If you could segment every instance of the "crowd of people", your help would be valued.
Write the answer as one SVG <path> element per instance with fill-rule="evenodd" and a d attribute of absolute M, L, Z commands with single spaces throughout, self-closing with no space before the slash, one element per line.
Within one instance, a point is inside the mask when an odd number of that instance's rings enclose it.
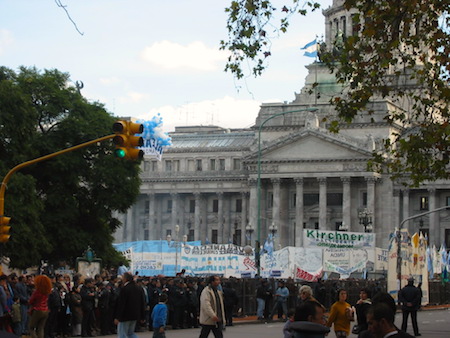
<path fill-rule="evenodd" d="M 206 338 L 211 330 L 217 336 L 220 327 L 231 326 L 239 298 L 230 280 L 222 280 L 218 277 L 206 278 L 185 277 L 182 272 L 176 277 L 143 277 L 122 271 L 122 275 L 99 274 L 92 278 L 84 278 L 78 274 L 37 275 L 0 275 L 0 330 L 12 332 L 19 336 L 24 335 L 46 338 L 80 336 L 87 337 L 114 334 L 121 330 L 156 330 L 154 337 L 164 337 L 165 326 L 170 325 L 171 329 L 194 328 L 202 327 L 201 336 Z M 314 289 L 307 285 L 299 286 L 294 308 L 289 304 L 291 292 L 289 284 L 281 279 L 273 290 L 270 281 L 261 279 L 255 291 L 258 319 L 265 321 L 273 320 L 275 316 L 285 322 L 284 337 L 309 337 L 304 333 L 311 329 L 319 338 L 333 327 L 337 337 L 345 337 L 350 335 L 351 322 L 356 321 L 352 333 L 364 337 L 372 337 L 374 323 L 382 320 L 389 325 L 391 319 L 389 311 L 378 311 L 377 303 L 382 303 L 390 307 L 391 312 L 395 313 L 395 303 L 391 296 L 375 289 L 376 295 L 371 298 L 372 290 L 365 288 L 360 289 L 359 300 L 352 305 L 347 302 L 347 291 L 342 289 L 335 291 L 337 302 L 324 306 L 323 284 L 316 283 Z M 412 316 L 414 333 L 418 337 L 416 312 L 421 303 L 416 290 L 411 281 L 399 295 L 403 305 L 404 318 L 403 331 L 405 331 L 408 315 Z M 202 316 L 212 308 L 217 311 L 218 323 L 208 323 L 212 315 Z M 206 305 L 212 298 L 215 305 L 209 309 Z M 142 300 L 142 314 L 139 310 L 137 299 Z M 324 314 L 329 308 L 329 317 L 325 319 Z"/>

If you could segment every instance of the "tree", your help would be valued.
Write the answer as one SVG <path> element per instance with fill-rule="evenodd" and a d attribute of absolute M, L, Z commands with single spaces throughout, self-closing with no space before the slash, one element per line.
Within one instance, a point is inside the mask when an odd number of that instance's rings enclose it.
<path fill-rule="evenodd" d="M 340 46 L 327 46 L 321 53 L 321 59 L 336 75 L 336 81 L 344 85 L 344 90 L 333 97 L 330 101 L 336 108 L 337 115 L 329 121 L 330 129 L 337 132 L 342 124 L 352 122 L 357 114 L 374 115 L 368 104 L 374 96 L 382 97 L 394 103 L 409 102 L 409 111 L 391 109 L 384 112 L 382 120 L 394 126 L 398 126 L 400 131 L 385 139 L 382 148 L 375 152 L 369 166 L 374 170 L 389 173 L 393 179 L 401 180 L 405 184 L 416 186 L 425 180 L 450 179 L 449 163 L 450 135 L 449 117 L 450 79 L 450 28 L 450 2 L 440 0 L 400 0 L 396 1 L 380 0 L 341 0 L 346 9 L 356 8 L 358 12 L 353 18 L 354 35 L 344 38 Z M 287 31 L 290 16 L 294 14 L 306 15 L 308 6 L 313 10 L 319 7 L 319 3 L 307 1 L 303 3 L 293 0 L 277 9 L 271 1 L 251 0 L 236 0 L 227 8 L 229 39 L 221 42 L 221 48 L 231 51 L 226 68 L 238 78 L 245 76 L 241 64 L 249 59 L 253 64 L 251 71 L 256 77 L 264 71 L 267 58 L 271 56 L 270 45 L 271 35 Z M 275 27 L 269 33 L 268 27 Z M 338 54 L 332 52 L 339 48 Z"/>
<path fill-rule="evenodd" d="M 25 168 L 12 176 L 5 197 L 5 215 L 11 217 L 11 238 L 4 248 L 3 254 L 11 258 L 11 266 L 23 268 L 38 264 L 42 258 L 53 262 L 64 260 L 72 263 L 90 246 L 105 263 L 116 263 L 122 258 L 112 247 L 112 233 L 121 224 L 113 215 L 114 211 L 125 212 L 134 202 L 139 192 L 139 164 L 113 157 L 113 143 L 106 141 L 41 162 Z M 17 164 L 112 133 L 112 125 L 115 120 L 100 103 L 89 103 L 74 87 L 69 85 L 69 74 L 54 70 L 39 71 L 34 68 L 20 68 L 18 72 L 2 67 L 0 73 L 0 172 L 3 176 Z"/>

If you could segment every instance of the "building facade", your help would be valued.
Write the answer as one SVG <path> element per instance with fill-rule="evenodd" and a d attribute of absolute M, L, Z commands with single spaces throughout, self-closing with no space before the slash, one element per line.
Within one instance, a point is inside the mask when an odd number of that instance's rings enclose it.
<path fill-rule="evenodd" d="M 387 248 L 390 234 L 407 217 L 450 205 L 450 187 L 448 181 L 436 181 L 416 189 L 409 189 L 378 173 L 368 170 L 367 165 L 373 151 L 381 148 L 382 140 L 401 130 L 401 126 L 387 124 L 382 118 L 387 110 L 407 112 L 407 108 L 400 102 L 374 96 L 370 108 L 375 112 L 370 116 L 361 113 L 351 124 L 342 126 L 338 134 L 329 132 L 325 121 L 336 114 L 329 101 L 333 94 L 344 90 L 322 62 L 315 62 L 307 67 L 309 71 L 305 85 L 292 102 L 267 104 L 262 105 L 253 127 L 245 129 L 225 129 L 213 126 L 179 127 L 171 134 L 173 145 L 165 151 L 162 161 L 146 157 L 142 163 L 142 180 L 141 193 L 136 203 L 123 215 L 119 215 L 123 225 L 115 234 L 115 242 L 166 239 L 167 234 L 177 241 L 186 235 L 188 240 L 200 240 L 204 243 L 218 243 L 253 244 L 258 235 L 263 242 L 270 232 L 276 232 L 275 240 L 276 246 L 302 246 L 303 229 L 344 230 L 357 232 L 372 231 L 376 233 L 377 246 Z M 429 242 L 438 246 L 444 241 L 450 247 L 450 211 L 445 210 L 406 222 L 404 226 L 412 232 L 421 231 L 429 235 Z M 353 12 L 345 11 L 340 0 L 324 11 L 326 27 L 325 44 L 330 46 L 339 35 L 353 34 L 351 20 Z"/>

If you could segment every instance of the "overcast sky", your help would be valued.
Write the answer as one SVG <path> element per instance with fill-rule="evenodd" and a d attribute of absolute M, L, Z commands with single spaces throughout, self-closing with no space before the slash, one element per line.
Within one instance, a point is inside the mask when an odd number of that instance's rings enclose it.
<path fill-rule="evenodd" d="M 82 94 L 90 100 L 104 103 L 107 110 L 116 116 L 130 116 L 147 120 L 159 113 L 163 116 L 164 130 L 173 131 L 175 126 L 188 125 L 217 125 L 229 128 L 239 128 L 253 126 L 261 102 L 292 101 L 303 85 L 307 74 L 305 66 L 314 60 L 303 55 L 302 46 L 324 33 L 324 21 L 321 10 L 306 17 L 295 16 L 288 33 L 273 41 L 269 68 L 262 77 L 236 81 L 232 74 L 224 72 L 227 54 L 219 49 L 219 41 L 227 38 L 225 6 L 232 0 L 0 0 L 0 64 L 15 70 L 20 66 L 35 66 L 39 69 L 57 69 L 70 74 L 72 82 L 83 81 Z M 79 34 L 63 9 L 57 6 L 57 2 L 64 4 L 71 17 L 83 35 Z M 325 9 L 331 4 L 331 0 L 320 1 Z"/>

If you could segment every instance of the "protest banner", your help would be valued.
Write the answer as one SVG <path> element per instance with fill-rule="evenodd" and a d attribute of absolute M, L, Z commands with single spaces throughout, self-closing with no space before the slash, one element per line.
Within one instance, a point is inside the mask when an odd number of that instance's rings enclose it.
<path fill-rule="evenodd" d="M 304 241 L 303 242 L 305 247 L 339 248 L 346 249 L 369 248 L 375 248 L 375 234 L 371 233 L 365 233 L 341 231 L 335 231 L 312 229 L 304 229 L 303 236 Z"/>

